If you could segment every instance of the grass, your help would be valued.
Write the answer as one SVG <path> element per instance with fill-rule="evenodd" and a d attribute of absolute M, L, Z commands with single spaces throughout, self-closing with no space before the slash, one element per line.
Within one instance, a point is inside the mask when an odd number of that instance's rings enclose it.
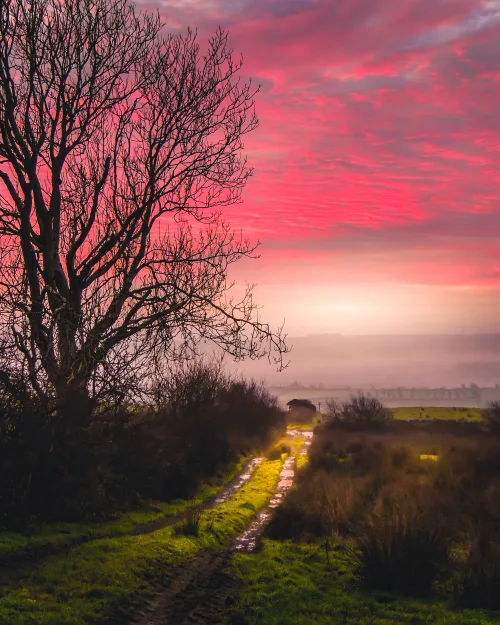
<path fill-rule="evenodd" d="M 357 585 L 354 573 L 355 564 L 352 552 L 342 543 L 335 544 L 329 554 L 330 565 L 328 565 L 324 548 L 316 545 L 300 545 L 288 541 L 284 542 L 264 540 L 262 552 L 249 554 L 235 554 L 233 558 L 234 573 L 239 580 L 240 594 L 233 612 L 226 620 L 226 624 L 254 625 L 374 625 L 491 625 L 500 623 L 500 612 L 490 612 L 478 610 L 452 610 L 446 600 L 406 598 L 386 593 L 367 593 Z"/>
<path fill-rule="evenodd" d="M 268 459 L 274 459 L 280 457 L 283 461 L 288 455 L 293 456 L 298 456 L 302 448 L 305 441 L 307 440 L 305 436 L 299 434 L 295 436 L 286 435 L 280 438 L 270 449 L 267 454 Z M 285 454 L 281 453 L 286 450 Z M 294 427 L 289 429 L 295 429 Z"/>
<path fill-rule="evenodd" d="M 306 455 L 298 455 L 296 461 L 296 467 L 297 471 L 301 470 L 308 462 L 308 456 Z"/>
<path fill-rule="evenodd" d="M 281 467 L 281 460 L 261 462 L 251 480 L 228 501 L 201 514 L 199 536 L 187 536 L 176 534 L 172 526 L 149 534 L 100 539 L 78 546 L 64 556 L 51 557 L 20 584 L 6 588 L 0 602 L 0 623 L 7 625 L 20 625 L 31 623 L 42 625 L 80 625 L 98 622 L 126 622 L 151 593 L 173 565 L 193 556 L 202 548 L 218 548 L 243 531 L 258 509 L 266 503 L 275 489 Z"/>
<path fill-rule="evenodd" d="M 401 407 L 391 409 L 395 419 L 402 420 L 414 419 L 445 420 L 464 420 L 477 422 L 482 420 L 481 409 L 477 408 L 451 407 Z"/>
<path fill-rule="evenodd" d="M 319 422 L 321 415 L 317 415 L 308 423 L 287 423 L 287 429 L 291 430 L 306 431 L 311 431 Z"/>
<path fill-rule="evenodd" d="M 124 535 L 141 525 L 159 520 L 163 518 L 181 513 L 189 506 L 199 505 L 205 500 L 234 478 L 241 469 L 247 458 L 243 458 L 226 474 L 221 478 L 210 483 L 202 484 L 193 498 L 189 500 L 180 499 L 170 502 L 147 502 L 140 509 L 122 514 L 118 518 L 101 522 L 41 524 L 32 526 L 28 531 L 22 533 L 8 532 L 0 532 L 0 562 L 18 559 L 24 556 L 30 557 L 47 551 L 52 552 L 88 541 L 108 537 Z"/>
<path fill-rule="evenodd" d="M 464 407 L 426 407 L 417 406 L 413 407 L 407 407 L 389 408 L 393 414 L 395 419 L 402 420 L 414 419 L 461 420 L 476 422 L 482 421 L 482 412 L 480 408 Z M 295 424 L 289 423 L 286 429 L 294 429 L 300 431 L 309 431 L 319 424 L 321 415 L 316 415 L 311 422 L 306 424 L 302 423 Z"/>
<path fill-rule="evenodd" d="M 448 563 L 449 541 L 448 534 L 437 524 L 424 515 L 419 507 L 406 503 L 405 507 L 396 506 L 379 515 L 373 514 L 356 533 L 354 538 L 357 548 L 354 552 L 357 573 L 361 582 L 368 588 L 421 597 L 430 595 L 437 579 Z"/>
<path fill-rule="evenodd" d="M 296 436 L 287 442 L 290 446 L 290 455 L 298 458 L 305 442 L 307 439 L 302 436 Z"/>

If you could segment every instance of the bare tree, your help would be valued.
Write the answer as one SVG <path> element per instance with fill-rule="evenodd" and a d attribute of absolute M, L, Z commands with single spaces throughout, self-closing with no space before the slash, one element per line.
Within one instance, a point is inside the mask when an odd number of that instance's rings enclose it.
<path fill-rule="evenodd" d="M 342 406 L 340 402 L 334 398 L 326 399 L 326 413 L 330 418 L 338 419 L 342 417 Z"/>
<path fill-rule="evenodd" d="M 329 416 L 335 419 L 342 420 L 350 424 L 368 425 L 384 423 L 393 419 L 392 412 L 383 405 L 376 397 L 361 392 L 356 395 L 352 395 L 349 400 L 341 403 L 333 399 L 326 401 Z"/>
<path fill-rule="evenodd" d="M 255 128 L 254 87 L 237 77 L 242 61 L 234 62 L 224 31 L 217 31 L 202 54 L 195 34 L 163 35 L 159 16 L 138 13 L 128 0 L 2 0 L 0 7 L 0 230 L 2 246 L 0 282 L 0 329 L 20 356 L 34 389 L 41 395 L 54 393 L 62 403 L 80 402 L 92 395 L 92 381 L 106 377 L 106 368 L 118 361 L 132 367 L 143 361 L 175 357 L 175 345 L 195 351 L 202 340 L 214 342 L 236 358 L 268 356 L 281 366 L 286 347 L 281 328 L 276 333 L 260 320 L 250 286 L 240 299 L 232 299 L 227 274 L 229 266 L 243 257 L 254 256 L 255 246 L 232 232 L 221 216 L 221 208 L 238 202 L 251 170 L 242 154 L 244 136 Z"/>

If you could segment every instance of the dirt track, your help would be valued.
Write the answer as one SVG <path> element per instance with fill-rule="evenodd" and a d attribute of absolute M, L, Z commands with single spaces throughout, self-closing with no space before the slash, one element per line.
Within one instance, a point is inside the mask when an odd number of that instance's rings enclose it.
<path fill-rule="evenodd" d="M 60 556 L 70 552 L 74 548 L 84 543 L 100 539 L 89 535 L 75 538 L 63 546 L 49 544 L 35 549 L 28 548 L 0 561 L 0 597 L 2 587 L 28 575 L 45 559 L 52 556 Z M 251 458 L 245 462 L 242 468 L 234 478 L 213 495 L 209 497 L 195 508 L 207 510 L 217 505 L 220 501 L 229 499 L 236 491 L 250 479 L 253 472 L 261 459 L 257 458 Z M 138 525 L 124 534 L 117 535 L 144 535 L 173 525 L 183 519 L 184 512 L 173 515 L 169 515 L 151 522 Z"/>
<path fill-rule="evenodd" d="M 180 566 L 170 568 L 165 579 L 165 590 L 155 597 L 130 625 L 213 625 L 223 623 L 227 609 L 233 604 L 238 584 L 231 575 L 231 558 L 235 550 L 250 551 L 256 547 L 261 533 L 276 507 L 280 504 L 286 491 L 292 485 L 294 458 L 288 458 L 284 465 L 274 497 L 260 510 L 256 518 L 230 547 L 220 551 L 214 550 L 203 550 L 193 559 Z M 301 452 L 305 453 L 310 442 L 306 442 Z"/>
<path fill-rule="evenodd" d="M 206 499 L 194 508 L 205 511 L 212 508 L 219 503 L 227 500 L 249 480 L 262 458 L 252 458 L 245 462 L 240 472 L 229 482 L 213 495 Z M 127 534 L 131 535 L 139 535 L 151 533 L 172 525 L 183 519 L 184 512 L 178 514 L 165 517 L 149 523 L 138 525 Z"/>
<path fill-rule="evenodd" d="M 172 567 L 169 576 L 171 580 L 170 586 L 166 590 L 156 597 L 131 625 L 212 625 L 222 623 L 225 610 L 232 604 L 235 584 L 229 573 L 231 554 L 231 550 L 217 551 L 202 550 L 195 558 L 183 566 Z"/>

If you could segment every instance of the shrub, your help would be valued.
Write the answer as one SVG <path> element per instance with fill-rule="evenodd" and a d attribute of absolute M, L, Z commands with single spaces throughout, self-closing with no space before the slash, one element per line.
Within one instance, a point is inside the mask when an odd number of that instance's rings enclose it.
<path fill-rule="evenodd" d="M 486 440 L 467 444 L 460 447 L 447 450 L 437 464 L 436 471 L 433 481 L 435 509 L 446 521 L 450 535 L 459 540 L 471 540 L 482 534 L 491 534 L 491 529 L 500 517 L 500 450 Z"/>
<path fill-rule="evenodd" d="M 306 540 L 310 537 L 320 537 L 329 536 L 332 531 L 331 519 L 328 508 L 328 501 L 325 494 L 323 477 L 322 473 L 316 473 L 308 478 L 302 479 L 300 487 L 290 490 L 281 506 L 277 508 L 273 517 L 266 529 L 266 536 L 273 539 L 283 539 Z"/>
<path fill-rule="evenodd" d="M 179 535 L 180 534 L 188 536 L 198 536 L 200 531 L 200 526 L 202 511 L 196 507 L 188 507 L 185 511 L 183 521 L 173 525 L 174 533 Z"/>
<path fill-rule="evenodd" d="M 395 507 L 392 512 L 383 516 L 373 516 L 360 534 L 356 536 L 357 551 L 355 555 L 358 576 L 363 583 L 369 587 L 381 590 L 412 595 L 423 595 L 427 594 L 443 566 L 447 563 L 448 551 L 448 542 L 445 534 L 420 511 Z"/>
<path fill-rule="evenodd" d="M 36 483 L 41 477 L 40 460 L 48 457 L 50 442 L 50 430 L 48 423 L 50 415 L 31 397 L 26 386 L 20 378 L 10 376 L 6 371 L 0 371 L 0 529 L 19 530 L 28 525 L 38 505 L 39 496 L 43 498 L 43 493 L 38 494 L 33 491 L 33 475 Z"/>
<path fill-rule="evenodd" d="M 273 518 L 267 527 L 266 536 L 275 539 L 313 540 L 317 538 L 327 538 L 333 536 L 345 536 L 353 534 L 371 506 L 377 495 L 378 487 L 371 478 L 339 476 L 334 477 L 321 470 L 311 470 L 309 466 L 297 478 L 297 486 L 290 490 L 281 506 L 277 509 Z"/>
<path fill-rule="evenodd" d="M 500 610 L 500 562 L 490 560 L 486 562 L 477 562 L 473 564 L 468 564 L 462 574 L 455 588 L 455 597 L 458 605 L 467 608 L 478 608 Z"/>
<path fill-rule="evenodd" d="M 329 414 L 332 418 L 332 422 L 339 422 L 351 428 L 360 428 L 367 429 L 381 427 L 393 418 L 392 412 L 388 409 L 376 398 L 360 392 L 358 395 L 352 395 L 349 401 L 339 404 L 333 400 L 327 401 L 327 407 Z"/>
<path fill-rule="evenodd" d="M 341 432 L 332 433 L 327 431 L 325 437 L 318 433 L 313 440 L 310 450 L 310 464 L 313 469 L 319 469 L 331 473 L 356 476 L 370 475 L 372 477 L 380 476 L 384 480 L 391 472 L 389 449 L 383 442 L 375 438 L 368 437 L 364 434 L 348 434 Z"/>
<path fill-rule="evenodd" d="M 496 433 L 500 433 L 500 400 L 495 400 L 488 403 L 482 415 L 484 420 L 488 426 L 490 430 Z"/>
<path fill-rule="evenodd" d="M 253 381 L 234 380 L 225 374 L 219 362 L 192 361 L 176 369 L 158 383 L 156 389 L 156 408 L 143 423 L 134 428 L 133 436 L 128 436 L 126 443 L 127 450 L 120 454 L 119 472 L 127 475 L 133 485 L 142 495 L 150 498 L 165 499 L 190 496 L 199 482 L 223 471 L 242 454 L 247 454 L 255 449 L 267 446 L 271 438 L 284 430 L 284 413 L 279 409 L 276 398 L 270 395 L 263 386 Z"/>
<path fill-rule="evenodd" d="M 327 399 L 326 402 L 326 413 L 328 417 L 335 419 L 340 419 L 342 416 L 342 404 L 334 399 Z"/>
<path fill-rule="evenodd" d="M 192 361 L 175 369 L 157 383 L 153 390 L 155 405 L 148 407 L 104 402 L 96 407 L 88 424 L 77 427 L 59 414 L 36 401 L 23 379 L 0 371 L 0 528 L 21 529 L 35 519 L 46 521 L 98 520 L 138 505 L 142 499 L 167 500 L 190 497 L 201 482 L 208 481 L 228 469 L 241 455 L 266 446 L 286 428 L 284 414 L 276 400 L 262 385 L 252 381 L 234 380 L 225 374 L 219 362 Z"/>
<path fill-rule="evenodd" d="M 285 443 L 278 443 L 269 449 L 266 454 L 266 459 L 271 460 L 278 460 L 283 458 L 283 454 L 291 455 L 291 448 L 289 444 Z"/>
<path fill-rule="evenodd" d="M 391 460 L 392 464 L 395 469 L 399 469 L 408 468 L 411 462 L 411 455 L 409 449 L 406 447 L 400 447 L 393 450 Z"/>
<path fill-rule="evenodd" d="M 476 540 L 470 553 L 468 561 L 462 566 L 458 579 L 454 587 L 455 600 L 459 606 L 469 608 L 500 609 L 500 546 L 498 542 L 498 534 L 495 538 L 495 544 L 491 543 L 492 531 L 483 534 Z"/>

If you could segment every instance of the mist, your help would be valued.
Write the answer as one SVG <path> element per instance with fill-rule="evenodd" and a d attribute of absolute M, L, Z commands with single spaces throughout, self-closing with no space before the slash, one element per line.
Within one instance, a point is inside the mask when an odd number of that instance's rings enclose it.
<path fill-rule="evenodd" d="M 281 372 L 276 372 L 276 367 L 264 360 L 238 364 L 231 367 L 237 372 L 264 380 L 269 387 L 286 387 L 297 383 L 301 385 L 331 388 L 346 386 L 359 387 L 451 387 L 474 384 L 481 386 L 494 386 L 500 382 L 500 334 L 410 335 L 367 335 L 349 336 L 337 334 L 313 334 L 300 337 L 289 337 L 288 342 L 292 347 L 287 368 Z"/>

